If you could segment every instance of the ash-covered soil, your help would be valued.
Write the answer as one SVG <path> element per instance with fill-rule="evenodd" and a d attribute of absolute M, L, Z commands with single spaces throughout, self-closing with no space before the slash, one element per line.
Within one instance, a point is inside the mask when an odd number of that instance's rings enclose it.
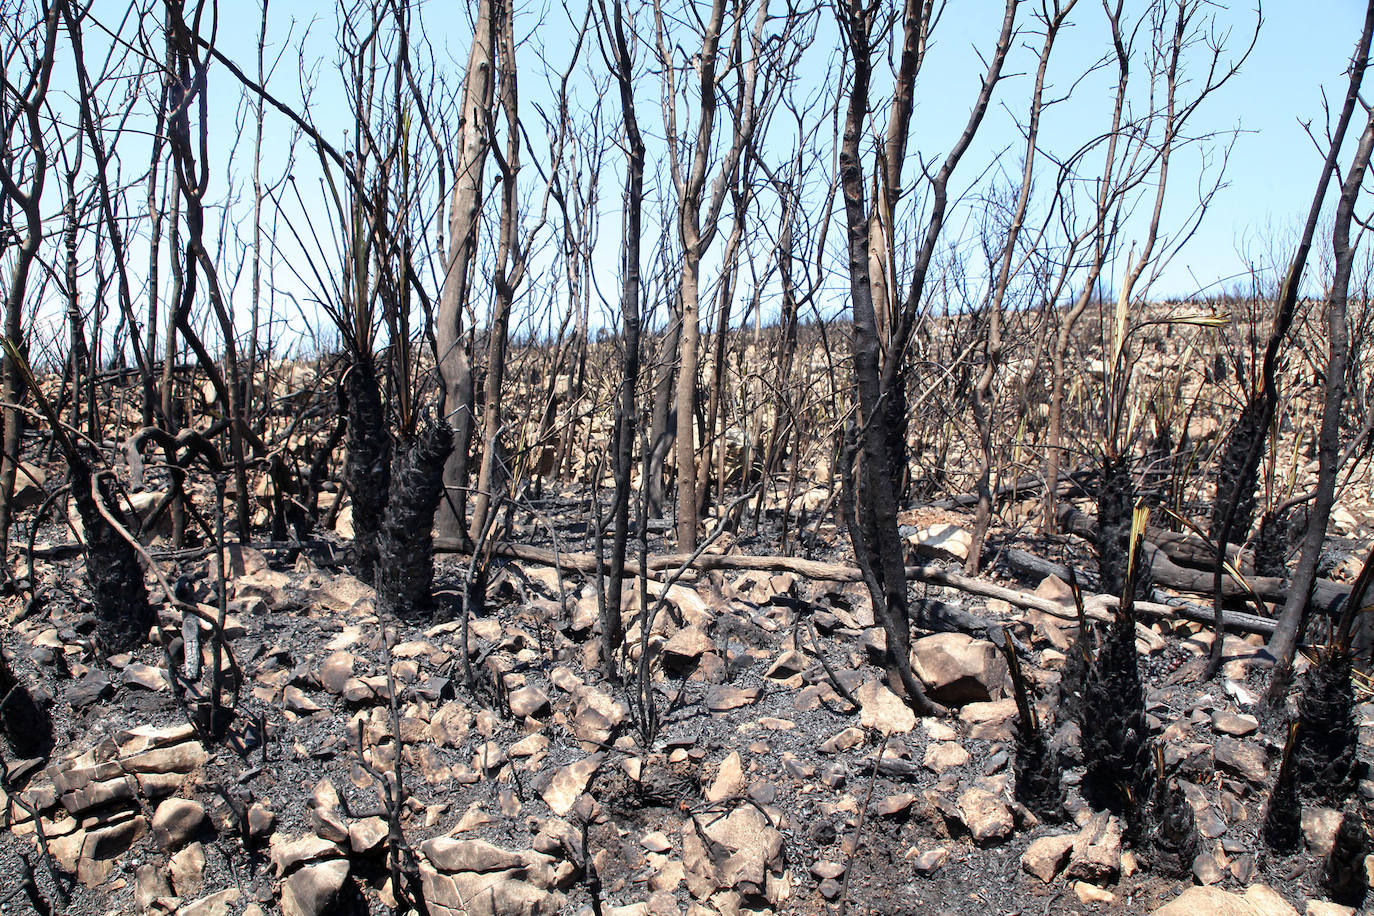
<path fill-rule="evenodd" d="M 953 914 L 1150 913 L 1197 885 L 1178 912 L 1199 912 L 1206 895 L 1229 891 L 1260 912 L 1328 913 L 1322 875 L 1341 812 L 1308 804 L 1298 852 L 1275 856 L 1258 838 L 1285 737 L 1283 723 L 1257 721 L 1265 671 L 1259 638 L 1228 635 L 1222 676 L 1202 679 L 1211 633 L 1199 624 L 1156 620 L 1137 633 L 1150 729 L 1196 816 L 1201 850 L 1187 879 L 1161 877 L 1122 838 L 1122 823 L 1083 804 L 1078 726 L 1060 716 L 1056 691 L 1075 633 L 1068 596 L 1058 581 L 1005 583 L 1066 602 L 1064 618 L 916 585 L 912 598 L 936 599 L 1013 628 L 1069 793 L 1063 821 L 1042 823 L 1012 799 L 1015 708 L 1002 658 L 989 642 L 954 633 L 916 639 L 917 669 L 951 716 L 917 720 L 886 688 L 877 661 L 882 640 L 861 586 L 761 572 L 686 574 L 666 595 L 650 582 L 651 634 L 641 641 L 638 588 L 627 590 L 628 653 L 615 680 L 601 666 L 597 598 L 589 576 L 526 562 L 494 558 L 485 605 L 468 616 L 465 654 L 460 588 L 469 558 L 442 558 L 436 582 L 447 619 L 425 624 L 378 620 L 371 590 L 345 572 L 346 545 L 325 539 L 305 545 L 230 550 L 223 685 L 233 719 L 223 737 L 202 741 L 187 719 L 213 668 L 213 631 L 201 624 L 201 675 L 170 682 L 163 645 L 183 635 L 182 620 L 149 577 L 165 632 L 131 654 L 97 657 L 79 555 L 35 559 L 36 602 L 23 591 L 8 598 L 4 649 L 22 683 L 52 714 L 55 748 L 47 761 L 11 763 L 6 829 L 0 836 L 0 912 L 135 913 L 389 913 L 401 900 L 423 897 L 429 913 L 892 913 Z M 213 549 L 158 556 L 169 583 L 184 575 L 196 601 L 213 617 L 220 605 Z M 588 550 L 576 499 L 547 503 L 540 518 L 560 520 L 560 551 Z M 1374 747 L 1374 707 L 1366 690 L 1357 709 L 1363 760 Z M 848 545 L 822 526 L 815 555 L 843 559 Z M 766 555 L 771 538 L 761 535 L 712 548 Z M 546 524 L 531 515 L 511 538 L 548 543 Z M 649 648 L 647 700 L 636 677 L 641 645 Z M 1365 779 L 1354 802 L 1368 806 L 1374 786 Z M 40 533 L 40 546 L 65 540 L 54 528 Z"/>

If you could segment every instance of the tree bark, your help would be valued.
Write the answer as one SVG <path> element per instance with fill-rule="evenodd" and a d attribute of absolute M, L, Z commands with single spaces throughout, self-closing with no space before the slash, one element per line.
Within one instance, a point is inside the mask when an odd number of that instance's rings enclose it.
<path fill-rule="evenodd" d="M 448 250 L 435 323 L 436 362 L 443 386 L 439 410 L 454 430 L 454 448 L 445 465 L 443 480 L 445 493 L 437 515 L 438 531 L 448 537 L 468 538 L 466 514 L 470 451 L 474 427 L 474 388 L 470 359 L 464 340 L 463 315 L 469 294 L 470 274 L 476 251 L 484 167 L 490 143 L 489 123 L 494 94 L 496 31 L 493 0 L 479 0 L 467 68 L 460 114 L 459 154 L 449 206 Z"/>

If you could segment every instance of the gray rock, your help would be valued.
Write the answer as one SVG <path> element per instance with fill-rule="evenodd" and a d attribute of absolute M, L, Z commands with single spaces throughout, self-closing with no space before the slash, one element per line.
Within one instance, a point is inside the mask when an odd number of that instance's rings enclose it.
<path fill-rule="evenodd" d="M 283 916 L 320 916 L 333 910 L 349 873 L 350 863 L 345 859 L 336 859 L 302 867 L 287 878 L 282 886 L 281 907 Z"/>

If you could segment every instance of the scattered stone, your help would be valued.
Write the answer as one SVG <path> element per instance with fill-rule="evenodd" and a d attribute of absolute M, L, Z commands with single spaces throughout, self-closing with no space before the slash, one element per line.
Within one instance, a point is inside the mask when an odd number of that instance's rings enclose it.
<path fill-rule="evenodd" d="M 715 649 L 714 644 L 703 628 L 697 626 L 689 626 L 681 629 L 665 642 L 662 648 L 665 666 L 682 668 L 699 659 L 702 655 Z"/>
<path fill-rule="evenodd" d="M 443 874 L 426 861 L 421 861 L 420 868 L 423 897 L 431 916 L 554 916 L 561 911 L 564 901 L 563 895 L 543 890 L 520 878 L 518 871 L 484 874 L 465 873 Z"/>
<path fill-rule="evenodd" d="M 193 842 L 170 858 L 168 868 L 172 885 L 177 895 L 183 897 L 192 896 L 199 893 L 203 887 L 206 862 L 203 845 L 198 842 Z"/>
<path fill-rule="evenodd" d="M 1212 728 L 1219 734 L 1238 738 L 1249 736 L 1258 730 L 1258 719 L 1254 716 L 1247 714 L 1235 714 L 1221 711 L 1217 711 L 1212 714 Z"/>
<path fill-rule="evenodd" d="M 1015 824 L 1012 810 L 1001 798 L 984 788 L 975 786 L 962 793 L 958 799 L 958 808 L 963 823 L 975 841 L 980 844 L 994 843 L 1006 839 L 1013 831 Z"/>
<path fill-rule="evenodd" d="M 326 778 L 317 783 L 307 804 L 310 814 L 310 822 L 317 836 L 329 841 L 340 844 L 349 842 L 350 837 L 348 828 L 344 821 L 340 810 L 341 800 L 332 782 Z"/>
<path fill-rule="evenodd" d="M 206 811 L 203 805 L 196 801 L 178 798 L 169 798 L 159 804 L 152 819 L 152 827 L 154 839 L 164 850 L 176 850 L 192 839 L 203 829 L 207 821 Z"/>
<path fill-rule="evenodd" d="M 1077 837 L 1073 833 L 1041 837 L 1033 841 L 1021 858 L 1022 869 L 1046 883 L 1050 882 L 1065 866 L 1069 860 Z"/>
<path fill-rule="evenodd" d="M 760 693 L 760 688 L 756 687 L 742 688 L 718 685 L 714 685 L 707 692 L 704 699 L 707 708 L 714 712 L 724 712 L 756 703 Z"/>
<path fill-rule="evenodd" d="M 838 753 L 861 745 L 865 740 L 865 734 L 860 728 L 848 727 L 825 741 L 818 748 L 823 753 Z"/>
<path fill-rule="evenodd" d="M 228 888 L 197 900 L 181 908 L 176 916 L 229 916 L 241 898 L 242 892 L 237 888 Z"/>
<path fill-rule="evenodd" d="M 1122 835 L 1120 822 L 1107 812 L 1098 812 L 1093 815 L 1074 838 L 1071 859 L 1064 872 L 1066 880 L 1081 880 L 1100 885 L 1111 882 L 1119 875 L 1121 863 Z"/>
<path fill-rule="evenodd" d="M 1255 743 L 1242 741 L 1228 737 L 1219 737 L 1215 743 L 1215 760 L 1218 768 L 1239 776 L 1256 785 L 1265 785 L 1268 780 L 1268 756 L 1264 748 Z"/>
<path fill-rule="evenodd" d="M 126 666 L 122 673 L 122 681 L 125 685 L 157 692 L 169 690 L 170 684 L 165 669 L 140 663 L 133 663 Z"/>
<path fill-rule="evenodd" d="M 338 857 L 343 852 L 337 844 L 312 834 L 308 834 L 294 839 L 286 840 L 277 835 L 273 836 L 270 843 L 270 857 L 275 873 L 279 876 L 284 875 L 300 864 Z"/>
<path fill-rule="evenodd" d="M 329 693 L 335 695 L 343 695 L 349 680 L 353 678 L 356 662 L 355 655 L 342 649 L 330 654 L 320 666 L 318 677 L 321 687 Z"/>
<path fill-rule="evenodd" d="M 966 749 L 956 742 L 941 742 L 928 745 L 922 761 L 923 765 L 937 774 L 941 774 L 949 769 L 967 764 L 970 760 L 970 756 Z"/>
<path fill-rule="evenodd" d="M 573 714 L 570 727 L 579 740 L 599 745 L 609 743 L 612 734 L 629 716 L 628 706 L 594 687 L 583 686 L 576 689 L 573 694 Z"/>
<path fill-rule="evenodd" d="M 1073 886 L 1076 895 L 1082 903 L 1087 904 L 1091 903 L 1110 904 L 1114 902 L 1115 896 L 1112 892 L 1085 881 L 1076 881 Z"/>
<path fill-rule="evenodd" d="M 860 705 L 860 722 L 863 727 L 877 729 L 886 735 L 908 733 L 915 727 L 917 719 L 911 708 L 894 693 L 873 679 L 863 683 L 855 693 Z"/>
<path fill-rule="evenodd" d="M 282 886 L 281 901 L 282 916 L 321 916 L 333 912 L 340 893 L 349 874 L 350 864 L 347 859 L 336 859 L 301 867 L 287 878 Z"/>
<path fill-rule="evenodd" d="M 569 812 L 605 759 L 604 754 L 597 753 L 555 771 L 547 786 L 542 790 L 541 796 L 556 816 L 563 817 Z"/>
<path fill-rule="evenodd" d="M 925 851 L 915 855 L 908 856 L 913 868 L 917 874 L 928 877 L 934 874 L 947 860 L 949 856 L 948 848 L 940 846 Z"/>
<path fill-rule="evenodd" d="M 549 713 L 551 708 L 549 698 L 538 687 L 526 686 L 512 692 L 509 696 L 509 703 L 512 714 L 521 718 L 529 717 L 534 718 L 541 718 Z"/>
<path fill-rule="evenodd" d="M 389 826 L 386 820 L 377 816 L 372 816 L 356 821 L 348 826 L 348 836 L 350 849 L 355 853 L 365 855 L 373 852 L 380 848 L 389 835 Z"/>
<path fill-rule="evenodd" d="M 1002 697 L 1007 669 L 995 646 L 990 641 L 974 639 L 966 633 L 939 633 L 916 640 L 912 647 L 913 672 L 922 680 L 931 699 L 947 706 L 962 706 L 968 703 L 988 701 Z"/>
<path fill-rule="evenodd" d="M 288 686 L 283 690 L 282 699 L 284 708 L 288 711 L 300 715 L 310 715 L 322 711 L 322 707 L 303 692 L 300 688 L 293 686 Z"/>
<path fill-rule="evenodd" d="M 1342 820 L 1342 812 L 1333 808 L 1310 806 L 1303 806 L 1301 818 L 1302 828 L 1307 847 L 1313 856 L 1324 858 L 1329 855 L 1334 844 L 1336 835 Z"/>
<path fill-rule="evenodd" d="M 276 815 L 267 805 L 261 802 L 254 802 L 249 808 L 247 814 L 249 835 L 255 839 L 260 840 L 271 834 L 276 827 Z"/>
<path fill-rule="evenodd" d="M 1211 853 L 1203 852 L 1197 856 L 1194 861 L 1192 870 L 1194 878 L 1200 885 L 1207 886 L 1217 884 L 1226 877 L 1226 871 Z"/>
<path fill-rule="evenodd" d="M 1214 887 L 1190 887 L 1177 898 L 1152 912 L 1151 916 L 1234 916 L 1298 916 L 1297 911 L 1272 889 L 1265 885 L 1252 885 L 1242 894 L 1229 893 Z"/>
<path fill-rule="evenodd" d="M 741 757 L 737 751 L 732 751 L 721 763 L 715 779 L 705 793 L 706 801 L 716 804 L 729 799 L 741 796 L 744 792 L 745 786 Z"/>
<path fill-rule="evenodd" d="M 962 562 L 966 560 L 972 545 L 972 536 L 970 532 L 956 525 L 946 523 L 934 525 L 917 530 L 903 529 L 903 539 L 910 553 L 938 560 Z"/>

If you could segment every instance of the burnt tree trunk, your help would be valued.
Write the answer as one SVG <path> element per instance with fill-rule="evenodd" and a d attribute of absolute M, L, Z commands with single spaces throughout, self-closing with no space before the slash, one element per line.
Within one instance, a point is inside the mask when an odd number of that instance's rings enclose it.
<path fill-rule="evenodd" d="M 127 530 L 129 526 L 112 499 L 109 485 L 104 479 L 95 477 L 89 464 L 81 456 L 71 455 L 68 460 L 72 494 L 84 528 L 86 544 L 85 557 L 87 574 L 97 621 L 97 634 L 104 650 L 111 654 L 132 650 L 142 643 L 156 622 L 156 616 L 149 601 L 141 567 L 135 550 L 106 518 L 95 500 L 100 499 L 106 510 Z"/>
<path fill-rule="evenodd" d="M 384 518 L 390 483 L 391 440 L 388 431 L 375 365 L 370 356 L 359 356 L 343 380 L 348 420 L 345 477 L 352 499 L 354 538 L 353 572 L 361 581 L 373 584 L 379 553 L 378 541 Z"/>
<path fill-rule="evenodd" d="M 423 428 L 414 443 L 397 457 L 391 477 L 389 498 L 378 542 L 378 563 L 375 574 L 378 611 L 408 618 L 433 616 L 433 520 L 443 492 L 443 468 L 454 446 L 453 429 L 442 421 Z"/>

